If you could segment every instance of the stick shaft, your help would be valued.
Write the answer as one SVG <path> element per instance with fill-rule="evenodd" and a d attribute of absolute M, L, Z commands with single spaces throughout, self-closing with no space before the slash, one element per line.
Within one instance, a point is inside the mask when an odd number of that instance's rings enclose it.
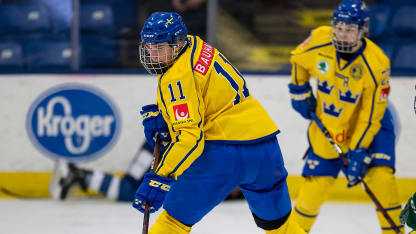
<path fill-rule="evenodd" d="M 151 168 L 151 172 L 155 172 L 156 169 L 159 162 L 160 156 L 160 148 L 161 140 L 159 136 L 157 136 L 156 139 L 154 150 L 153 152 L 154 158 Z M 143 221 L 143 229 L 142 233 L 144 234 L 148 234 L 149 222 L 150 213 L 149 212 L 149 204 L 150 203 L 146 202 L 145 205 Z"/>
<path fill-rule="evenodd" d="M 377 208 L 383 215 L 387 221 L 396 233 L 399 234 L 401 233 L 399 228 L 394 222 L 371 190 L 363 180 L 361 181 L 362 183 L 365 191 L 371 199 Z M 348 162 L 346 158 L 339 145 L 337 145 L 327 129 L 325 127 L 315 114 L 316 113 L 311 113 L 312 118 L 323 133 L 329 142 L 339 155 L 343 161 L 344 165 L 348 165 Z"/>
<path fill-rule="evenodd" d="M 144 234 L 148 234 L 149 222 L 149 205 L 147 202 L 145 205 L 145 209 L 143 221 L 143 228 L 142 233 Z"/>

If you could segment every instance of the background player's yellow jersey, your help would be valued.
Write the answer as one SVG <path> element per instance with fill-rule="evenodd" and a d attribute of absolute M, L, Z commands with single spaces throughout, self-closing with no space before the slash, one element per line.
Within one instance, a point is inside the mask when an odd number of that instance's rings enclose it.
<path fill-rule="evenodd" d="M 349 62 L 341 58 L 332 44 L 330 36 L 331 28 L 326 25 L 313 30 L 310 36 L 291 53 L 292 73 L 292 83 L 302 85 L 312 77 L 316 78 L 317 86 L 316 94 L 317 102 L 316 114 L 326 127 L 345 153 L 349 149 L 368 148 L 381 125 L 380 121 L 385 113 L 389 91 L 390 61 L 380 48 L 366 38 L 362 47 Z M 324 158 L 336 158 L 337 154 L 313 121 L 308 130 L 309 140 L 315 153 Z"/>
<path fill-rule="evenodd" d="M 192 162 L 201 155 L 206 141 L 215 141 L 236 144 L 245 144 L 263 140 L 275 136 L 278 132 L 277 126 L 257 100 L 252 97 L 241 74 L 219 51 L 195 36 L 188 36 L 188 48 L 177 59 L 173 65 L 166 73 L 158 77 L 158 87 L 157 104 L 170 129 L 172 142 L 166 150 L 156 171 L 159 175 L 176 177 L 189 167 Z"/>

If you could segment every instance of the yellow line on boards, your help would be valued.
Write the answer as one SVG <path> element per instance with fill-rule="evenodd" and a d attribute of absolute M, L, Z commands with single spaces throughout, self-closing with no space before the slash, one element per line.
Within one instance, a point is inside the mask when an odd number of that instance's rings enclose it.
<path fill-rule="evenodd" d="M 15 198 L 3 192 L 4 190 L 29 198 L 48 198 L 49 196 L 48 188 L 51 175 L 51 172 L 0 172 L 0 198 Z M 346 185 L 347 183 L 346 179 L 340 176 L 337 180 L 333 188 L 331 189 L 328 201 L 331 201 L 371 202 L 371 201 L 360 185 L 348 189 Z M 404 204 L 416 191 L 416 178 L 397 178 L 397 182 L 399 190 L 400 199 Z M 304 179 L 302 176 L 288 175 L 288 185 L 290 194 L 293 200 L 295 201 Z M 78 189 L 75 194 L 82 194 Z M 120 175 L 123 173 L 113 173 Z M 90 195 L 95 193 L 88 192 Z"/>

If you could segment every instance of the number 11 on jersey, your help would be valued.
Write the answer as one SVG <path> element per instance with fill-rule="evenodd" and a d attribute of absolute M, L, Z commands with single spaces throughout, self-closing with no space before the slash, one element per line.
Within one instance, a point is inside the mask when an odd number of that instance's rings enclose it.
<path fill-rule="evenodd" d="M 178 86 L 179 92 L 180 93 L 179 100 L 182 100 L 186 98 L 183 93 L 182 86 L 181 82 L 179 81 L 175 84 Z M 171 102 L 175 102 L 178 100 L 175 97 L 173 89 L 172 84 L 169 84 L 168 87 L 170 91 L 171 97 Z"/>

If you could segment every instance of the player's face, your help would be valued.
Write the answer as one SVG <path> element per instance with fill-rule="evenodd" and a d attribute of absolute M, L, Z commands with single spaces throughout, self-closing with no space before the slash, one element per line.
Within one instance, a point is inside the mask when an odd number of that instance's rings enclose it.
<path fill-rule="evenodd" d="M 139 47 L 140 55 L 140 61 L 146 70 L 151 74 L 162 74 L 168 70 L 173 64 L 175 60 L 178 56 L 181 50 L 184 47 L 185 43 L 183 39 L 178 39 L 178 43 L 174 44 L 170 44 L 166 42 L 164 43 L 147 43 L 143 41 L 141 42 Z"/>
<path fill-rule="evenodd" d="M 349 24 L 342 22 L 336 22 L 334 26 L 334 32 L 336 39 L 339 43 L 344 45 L 355 44 L 358 40 L 359 35 L 360 31 L 358 25 L 354 24 Z"/>
<path fill-rule="evenodd" d="M 156 43 L 158 44 L 152 43 L 153 44 L 148 43 L 147 45 L 146 43 L 146 48 L 149 54 L 152 61 L 152 62 L 162 64 L 170 64 L 173 60 L 173 51 L 171 45 L 167 43 Z"/>

